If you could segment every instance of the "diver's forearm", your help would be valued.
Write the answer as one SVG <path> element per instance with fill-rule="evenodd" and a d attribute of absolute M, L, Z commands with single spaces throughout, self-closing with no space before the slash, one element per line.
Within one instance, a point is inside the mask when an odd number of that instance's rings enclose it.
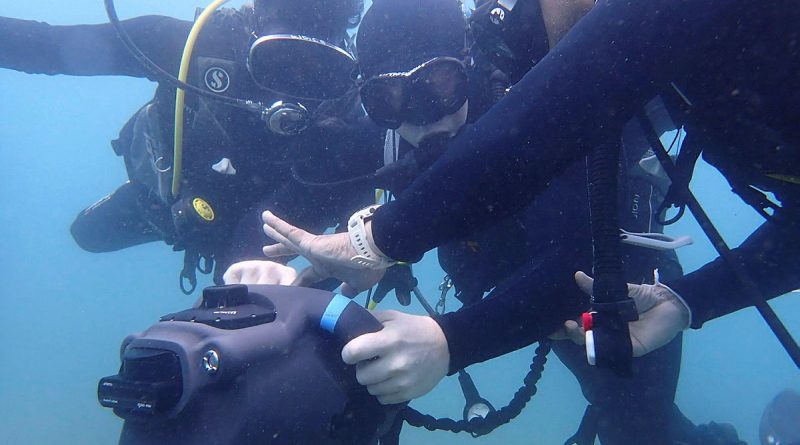
<path fill-rule="evenodd" d="M 734 15 L 747 13 L 756 6 L 743 0 L 732 2 L 713 0 L 689 4 L 672 0 L 637 2 L 606 0 L 599 2 L 506 96 L 470 128 L 456 138 L 442 157 L 394 202 L 382 207 L 375 214 L 373 232 L 377 246 L 395 260 L 415 260 L 426 251 L 453 239 L 471 233 L 521 209 L 572 161 L 619 134 L 624 123 L 646 102 L 672 81 L 683 81 L 688 74 L 681 69 L 691 65 L 719 40 L 713 25 L 721 21 L 728 27 Z"/>
<path fill-rule="evenodd" d="M 732 257 L 755 283 L 765 298 L 770 299 L 784 294 L 800 287 L 800 235 L 795 224 L 788 221 L 783 225 L 765 223 L 737 248 L 732 250 Z M 676 281 L 667 283 L 673 290 L 679 294 L 690 307 L 692 314 L 692 328 L 700 328 L 705 322 L 753 305 L 754 301 L 745 290 L 736 273 L 723 259 L 719 258 L 712 262 Z"/>
<path fill-rule="evenodd" d="M 443 315 L 437 319 L 447 340 L 450 354 L 450 373 L 454 372 L 472 364 L 485 361 L 519 349 L 543 339 L 560 328 L 565 320 L 576 318 L 587 307 L 588 299 L 577 287 L 572 271 L 575 267 L 574 255 L 563 254 L 546 255 L 533 260 L 519 269 L 481 301 L 457 311 Z"/>
<path fill-rule="evenodd" d="M 0 67 L 33 74 L 89 76 L 102 75 L 116 75 L 136 77 L 147 77 L 148 73 L 121 42 L 111 24 L 56 26 L 41 22 L 0 17 Z M 144 16 L 122 22 L 132 39 L 148 57 L 168 71 L 177 72 L 181 49 L 192 23 L 162 16 Z"/>

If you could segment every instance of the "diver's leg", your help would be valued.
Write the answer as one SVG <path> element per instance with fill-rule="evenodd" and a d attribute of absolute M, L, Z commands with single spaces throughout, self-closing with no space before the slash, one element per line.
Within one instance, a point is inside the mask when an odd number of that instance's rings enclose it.
<path fill-rule="evenodd" d="M 151 209 L 145 208 L 147 192 L 143 186 L 130 182 L 126 182 L 113 193 L 105 197 L 80 213 L 72 224 L 70 229 L 73 237 L 79 246 L 84 250 L 95 253 L 115 251 L 136 245 L 159 240 L 163 238 L 161 234 L 148 220 L 146 215 Z"/>
<path fill-rule="evenodd" d="M 675 411 L 674 400 L 679 372 L 683 339 L 679 336 L 666 346 L 645 356 L 633 359 L 633 378 L 619 377 L 609 370 L 590 366 L 586 361 L 584 348 L 567 341 L 555 342 L 553 349 L 565 365 L 574 373 L 580 384 L 584 394 L 596 414 L 596 431 L 601 443 L 605 445 L 672 444 L 671 420 Z"/>

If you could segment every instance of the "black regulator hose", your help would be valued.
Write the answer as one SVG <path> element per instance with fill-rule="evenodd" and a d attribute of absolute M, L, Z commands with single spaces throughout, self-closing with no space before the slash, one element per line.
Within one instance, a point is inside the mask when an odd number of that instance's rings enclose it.
<path fill-rule="evenodd" d="M 638 315 L 634 302 L 628 296 L 621 253 L 620 230 L 618 219 L 618 178 L 620 170 L 620 148 L 613 144 L 606 144 L 594 150 L 588 158 L 588 173 L 591 229 L 593 240 L 593 266 L 594 282 L 591 300 L 592 330 L 596 365 L 614 370 L 618 375 L 625 376 L 632 374 L 632 346 L 630 338 L 628 322 L 636 320 Z"/>
<path fill-rule="evenodd" d="M 105 7 L 108 18 L 115 30 L 118 36 L 124 45 L 138 62 L 158 80 L 165 82 L 177 89 L 180 89 L 236 107 L 252 111 L 259 108 L 257 103 L 241 99 L 231 98 L 210 92 L 184 82 L 183 82 L 159 66 L 143 53 L 139 47 L 133 41 L 122 25 L 118 17 L 113 0 L 104 0 Z"/>

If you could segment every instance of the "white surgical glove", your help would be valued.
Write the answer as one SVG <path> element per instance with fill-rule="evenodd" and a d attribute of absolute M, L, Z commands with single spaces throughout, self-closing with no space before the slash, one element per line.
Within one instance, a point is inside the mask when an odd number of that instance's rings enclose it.
<path fill-rule="evenodd" d="M 307 286 L 330 277 L 336 278 L 347 284 L 350 289 L 362 291 L 370 288 L 380 280 L 385 271 L 367 269 L 351 261 L 357 254 L 352 245 L 348 233 L 343 233 L 328 235 L 314 235 L 292 225 L 279 218 L 267 210 L 262 216 L 264 224 L 263 229 L 266 235 L 279 243 L 263 247 L 263 252 L 266 257 L 273 258 L 300 254 L 308 260 L 311 266 L 302 272 L 293 285 Z"/>
<path fill-rule="evenodd" d="M 260 260 L 253 260 L 236 263 L 230 266 L 224 274 L 223 277 L 225 284 L 261 284 L 290 285 L 295 281 L 297 274 L 294 268 L 270 261 Z"/>
<path fill-rule="evenodd" d="M 689 308 L 679 295 L 663 284 L 657 283 L 653 285 L 645 285 L 628 284 L 628 296 L 634 300 L 639 316 L 639 320 L 629 323 L 630 334 L 633 347 L 633 356 L 639 357 L 655 350 L 667 344 L 681 331 L 688 328 L 691 321 L 691 314 Z M 575 321 L 569 320 L 563 325 L 567 337 L 579 344 L 585 343 L 585 330 Z M 581 271 L 575 274 L 576 281 L 581 290 L 590 295 L 592 294 L 593 279 Z M 554 335 L 553 338 L 562 338 L 562 335 Z"/>
<path fill-rule="evenodd" d="M 342 351 L 342 359 L 349 364 L 357 364 L 356 373 L 359 383 L 366 386 L 370 394 L 375 395 L 381 404 L 393 404 L 405 402 L 423 395 L 432 390 L 440 380 L 446 376 L 449 366 L 449 352 L 446 339 L 439 325 L 431 317 L 412 315 L 396 311 L 375 311 L 374 316 L 385 326 L 381 331 L 360 336 L 349 342 Z"/>

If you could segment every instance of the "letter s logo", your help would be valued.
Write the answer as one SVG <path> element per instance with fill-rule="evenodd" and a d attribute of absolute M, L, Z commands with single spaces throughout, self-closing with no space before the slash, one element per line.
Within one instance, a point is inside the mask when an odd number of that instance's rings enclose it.
<path fill-rule="evenodd" d="M 219 67 L 211 67 L 206 72 L 204 76 L 205 83 L 208 89 L 216 93 L 224 93 L 230 86 L 230 76 L 225 70 Z"/>

